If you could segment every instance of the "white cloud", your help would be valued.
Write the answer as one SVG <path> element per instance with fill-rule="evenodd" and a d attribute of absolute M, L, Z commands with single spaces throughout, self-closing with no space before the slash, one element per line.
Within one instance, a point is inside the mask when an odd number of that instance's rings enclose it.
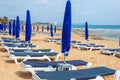
<path fill-rule="evenodd" d="M 36 3 L 39 4 L 47 4 L 48 2 L 48 0 L 37 0 Z"/>
<path fill-rule="evenodd" d="M 93 15 L 95 13 L 94 9 L 92 12 L 92 10 L 90 11 L 84 11 L 83 14 L 85 16 Z"/>

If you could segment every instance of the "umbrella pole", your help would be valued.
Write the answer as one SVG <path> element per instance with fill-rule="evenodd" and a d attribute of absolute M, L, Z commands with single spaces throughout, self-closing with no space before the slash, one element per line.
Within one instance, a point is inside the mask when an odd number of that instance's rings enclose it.
<path fill-rule="evenodd" d="M 88 45 L 88 41 L 87 39 L 87 43 Z"/>
<path fill-rule="evenodd" d="M 64 55 L 64 64 L 66 64 L 66 56 L 68 56 L 68 52 L 65 52 Z"/>
<path fill-rule="evenodd" d="M 29 41 L 28 43 L 28 51 L 29 49 Z"/>
<path fill-rule="evenodd" d="M 64 53 L 64 64 L 66 64 L 66 57 L 65 54 L 67 53 Z"/>

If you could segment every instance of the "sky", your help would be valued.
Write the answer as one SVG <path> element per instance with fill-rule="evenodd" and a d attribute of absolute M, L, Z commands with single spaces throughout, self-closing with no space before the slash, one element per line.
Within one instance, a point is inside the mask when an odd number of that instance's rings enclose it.
<path fill-rule="evenodd" d="M 29 10 L 30 10 L 31 17 L 31 21 L 33 22 L 37 21 L 38 22 L 54 22 L 63 23 L 63 19 L 65 8 L 65 7 L 67 0 L 0 0 L 0 17 L 7 16 L 8 16 L 9 19 L 16 19 L 17 16 L 19 16 L 21 20 L 25 20 L 26 18 L 26 11 Z M 86 20 L 89 24 L 106 25 L 120 25 L 120 0 L 69 0 L 71 1 L 72 9 L 72 23 L 76 23 L 81 24 L 86 22 Z"/>

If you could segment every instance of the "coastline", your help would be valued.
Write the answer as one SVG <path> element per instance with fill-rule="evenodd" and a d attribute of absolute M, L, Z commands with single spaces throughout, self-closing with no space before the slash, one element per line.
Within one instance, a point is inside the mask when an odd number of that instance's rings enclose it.
<path fill-rule="evenodd" d="M 102 32 L 101 30 L 101 33 L 97 33 L 97 31 L 95 32 L 91 30 L 89 30 L 89 37 L 95 39 L 102 39 L 100 40 L 105 39 L 107 39 L 118 40 L 119 36 L 118 38 L 109 36 L 108 35 L 103 33 L 104 34 L 100 35 Z M 84 38 L 85 32 L 85 31 L 80 29 L 73 29 L 72 32 L 78 34 L 83 35 Z M 103 35 L 105 36 L 102 36 Z"/>
<path fill-rule="evenodd" d="M 120 35 L 120 25 L 93 25 L 89 24 L 89 34 L 95 36 L 97 36 L 102 38 L 109 39 L 107 38 L 112 39 L 119 40 L 120 36 L 119 33 Z M 73 31 L 76 30 L 76 33 L 83 34 L 84 34 L 84 24 L 79 25 L 81 24 L 72 24 L 72 29 Z M 59 29 L 63 28 L 61 26 L 63 25 L 59 24 L 58 23 L 57 28 L 61 28 Z"/>

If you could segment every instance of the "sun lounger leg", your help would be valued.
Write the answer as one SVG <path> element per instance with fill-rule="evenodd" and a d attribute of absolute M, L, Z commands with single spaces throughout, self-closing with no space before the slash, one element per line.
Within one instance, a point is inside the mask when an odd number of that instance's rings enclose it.
<path fill-rule="evenodd" d="M 56 57 L 55 61 L 58 61 L 60 56 L 62 55 L 60 54 L 59 53 Z"/>
<path fill-rule="evenodd" d="M 9 52 L 9 48 L 5 48 L 7 49 L 7 52 Z"/>
<path fill-rule="evenodd" d="M 46 55 L 43 57 L 49 61 L 51 61 L 51 59 L 47 56 Z"/>
<path fill-rule="evenodd" d="M 104 80 L 103 77 L 99 76 L 98 76 L 94 79 L 91 80 Z"/>
<path fill-rule="evenodd" d="M 75 78 L 71 78 L 70 80 L 77 80 Z"/>
<path fill-rule="evenodd" d="M 32 76 L 32 80 L 43 80 L 37 76 L 38 75 L 32 74 L 35 76 Z"/>
<path fill-rule="evenodd" d="M 77 68 L 76 67 L 72 65 L 72 70 L 77 70 Z"/>
<path fill-rule="evenodd" d="M 90 68 L 92 64 L 93 63 L 87 63 L 86 68 Z"/>
<path fill-rule="evenodd" d="M 15 62 L 15 64 L 18 64 L 17 59 L 14 55 L 13 55 L 8 56 L 13 59 Z"/>
<path fill-rule="evenodd" d="M 92 49 L 91 47 L 89 51 L 92 51 L 93 47 Z"/>
<path fill-rule="evenodd" d="M 25 59 L 22 61 L 27 61 L 30 57 L 28 54 Z"/>
<path fill-rule="evenodd" d="M 115 56 L 115 52 L 114 51 L 113 56 Z"/>
<path fill-rule="evenodd" d="M 115 73 L 114 78 L 114 80 L 119 80 L 120 75 L 120 71 L 117 70 Z"/>
<path fill-rule="evenodd" d="M 15 62 L 15 64 L 18 64 L 17 59 L 18 58 L 13 58 Z"/>

